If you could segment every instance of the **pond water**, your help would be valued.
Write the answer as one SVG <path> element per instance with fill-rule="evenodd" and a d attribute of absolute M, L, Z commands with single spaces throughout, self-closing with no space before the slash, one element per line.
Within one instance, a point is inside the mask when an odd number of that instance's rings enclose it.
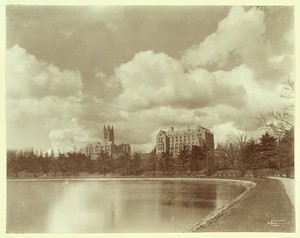
<path fill-rule="evenodd" d="M 197 181 L 161 180 L 99 180 L 79 181 L 74 180 L 64 181 L 7 181 L 7 233 L 111 233 L 134 232 L 182 232 L 215 210 L 225 205 L 244 191 L 244 187 L 222 183 L 218 184 Z"/>

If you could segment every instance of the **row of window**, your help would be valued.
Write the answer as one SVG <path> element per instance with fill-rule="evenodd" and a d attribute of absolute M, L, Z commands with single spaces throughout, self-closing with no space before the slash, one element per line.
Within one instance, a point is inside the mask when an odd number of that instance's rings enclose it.
<path fill-rule="evenodd" d="M 191 141 L 185 142 L 185 141 L 183 142 L 175 142 L 171 143 L 173 142 L 170 143 L 170 147 L 176 147 L 186 145 L 188 146 L 197 145 L 197 141 Z M 159 147 L 164 145 L 164 143 L 159 143 L 161 142 L 157 143 L 158 148 Z"/>
<path fill-rule="evenodd" d="M 180 138 L 179 139 L 185 138 L 183 139 L 187 138 L 190 139 L 194 139 L 194 135 L 190 135 L 186 136 L 187 135 L 181 136 L 182 135 L 178 136 L 173 136 L 169 138 L 172 140 Z"/>
<path fill-rule="evenodd" d="M 193 145 L 197 145 L 197 143 L 195 142 L 180 142 L 178 143 L 171 143 L 170 146 L 171 147 L 185 146 L 186 144 L 186 146 Z"/>
<path fill-rule="evenodd" d="M 86 153 L 89 154 L 93 154 L 94 150 L 96 154 L 99 154 L 101 150 L 108 151 L 110 148 L 108 146 L 102 147 L 101 145 L 101 149 L 100 151 L 99 147 L 98 145 L 95 149 L 95 151 L 93 147 L 89 148 L 86 148 Z"/>
<path fill-rule="evenodd" d="M 195 135 L 178 135 L 174 136 L 170 136 L 169 138 L 171 142 L 178 141 L 186 141 L 195 140 Z M 158 142 L 163 142 L 163 138 L 161 137 L 159 137 L 158 140 Z M 201 133 L 196 135 L 197 137 L 201 137 L 202 135 Z"/>
<path fill-rule="evenodd" d="M 183 146 L 187 146 L 190 149 L 192 149 L 193 144 L 194 145 L 198 145 L 194 142 L 186 142 L 188 143 L 183 142 L 183 143 L 170 144 L 170 148 L 169 146 L 171 152 L 173 151 L 177 151 L 183 148 Z M 164 149 L 164 144 L 162 143 L 158 143 L 157 146 L 157 150 L 161 151 L 162 150 Z"/>
<path fill-rule="evenodd" d="M 110 147 L 108 147 L 104 146 L 106 147 L 101 147 L 101 149 L 98 147 L 95 148 L 95 151 L 106 150 L 110 149 Z M 88 148 L 85 150 L 90 151 L 94 151 L 94 148 Z"/>

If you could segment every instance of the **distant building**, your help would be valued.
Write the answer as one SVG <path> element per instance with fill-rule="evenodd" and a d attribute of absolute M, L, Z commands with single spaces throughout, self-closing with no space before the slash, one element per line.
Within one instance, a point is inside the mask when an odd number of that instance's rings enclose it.
<path fill-rule="evenodd" d="M 105 124 L 103 130 L 104 137 L 104 141 L 111 142 L 114 144 L 114 130 L 113 126 L 110 128 L 109 124 L 107 129 L 105 126 Z"/>
<path fill-rule="evenodd" d="M 130 144 L 125 144 L 121 143 L 120 145 L 116 146 L 116 153 L 122 153 L 122 152 L 126 153 L 131 154 L 131 148 Z"/>
<path fill-rule="evenodd" d="M 113 126 L 108 125 L 107 129 L 104 125 L 103 131 L 103 135 L 104 139 L 100 141 L 95 143 L 87 144 L 85 148 L 85 152 L 86 156 L 90 156 L 91 158 L 96 159 L 102 150 L 103 151 L 107 153 L 111 156 L 116 155 L 122 152 L 127 152 L 125 153 L 131 154 L 131 148 L 130 144 L 125 144 L 115 145 L 114 138 L 114 130 Z"/>
<path fill-rule="evenodd" d="M 169 131 L 160 130 L 156 137 L 156 153 L 158 154 L 169 151 L 172 155 L 176 155 L 184 145 L 191 149 L 193 145 L 203 147 L 205 144 L 208 148 L 213 149 L 214 147 L 214 136 L 212 132 L 208 129 L 201 126 L 199 126 L 195 129 L 190 129 L 189 126 L 187 130 L 179 131 L 175 131 L 173 126 Z"/>
<path fill-rule="evenodd" d="M 88 156 L 93 157 L 91 158 L 97 157 L 100 153 L 102 151 L 106 152 L 110 155 L 114 154 L 113 153 L 113 146 L 112 142 L 108 142 L 104 141 L 103 142 L 99 142 L 86 145 L 85 150 L 85 154 Z"/>

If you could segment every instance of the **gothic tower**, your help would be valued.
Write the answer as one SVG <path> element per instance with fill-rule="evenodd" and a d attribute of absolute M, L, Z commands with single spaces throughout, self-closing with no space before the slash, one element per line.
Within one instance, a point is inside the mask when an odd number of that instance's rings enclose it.
<path fill-rule="evenodd" d="M 109 141 L 113 142 L 114 145 L 114 129 L 112 125 L 111 129 L 109 124 L 107 128 L 104 126 L 103 132 L 104 136 L 104 141 Z"/>

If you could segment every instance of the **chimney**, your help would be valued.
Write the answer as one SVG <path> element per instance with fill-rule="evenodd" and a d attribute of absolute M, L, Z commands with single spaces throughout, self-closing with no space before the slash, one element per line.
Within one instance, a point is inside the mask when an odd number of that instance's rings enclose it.
<path fill-rule="evenodd" d="M 172 131 L 170 132 L 174 132 L 174 126 L 171 126 L 170 130 Z"/>
<path fill-rule="evenodd" d="M 190 131 L 190 127 L 188 125 L 188 131 Z"/>

